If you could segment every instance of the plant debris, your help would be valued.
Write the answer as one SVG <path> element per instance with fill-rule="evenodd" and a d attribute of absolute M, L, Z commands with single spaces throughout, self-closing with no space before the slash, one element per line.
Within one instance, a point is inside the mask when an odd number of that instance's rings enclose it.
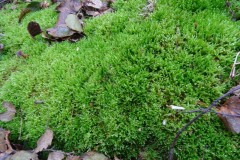
<path fill-rule="evenodd" d="M 236 66 L 240 64 L 240 62 L 238 62 L 238 58 L 240 53 L 239 51 L 236 55 L 234 62 L 232 66 L 231 72 L 230 73 L 230 77 L 233 78 L 239 75 L 240 74 L 236 74 Z M 239 68 L 237 71 L 239 72 Z"/>
<path fill-rule="evenodd" d="M 43 32 L 42 31 L 39 24 L 36 22 L 29 22 L 28 25 L 27 30 L 28 28 L 28 31 L 32 37 L 34 37 L 39 34 Z"/>
<path fill-rule="evenodd" d="M 155 0 L 147 0 L 147 4 L 144 8 L 143 6 L 142 13 L 140 15 L 144 17 L 147 17 L 154 11 L 156 3 Z"/>
<path fill-rule="evenodd" d="M 81 156 L 81 160 L 108 160 L 110 159 L 103 154 L 97 152 L 91 151 L 85 153 Z"/>
<path fill-rule="evenodd" d="M 180 106 L 170 105 L 169 107 L 174 110 L 185 110 L 185 108 Z"/>
<path fill-rule="evenodd" d="M 19 17 L 18 22 L 19 23 L 21 23 L 22 20 L 28 13 L 38 11 L 42 9 L 47 8 L 49 5 L 47 1 L 39 2 L 32 1 L 34 2 L 30 2 L 26 7 L 27 8 L 22 9 L 22 10 Z"/>
<path fill-rule="evenodd" d="M 103 2 L 100 0 L 86 0 L 82 1 L 74 0 L 64 0 L 56 7 L 56 11 L 60 13 L 59 14 L 58 20 L 55 26 L 55 27 L 47 29 L 46 31 L 47 32 L 42 34 L 43 37 L 52 41 L 59 41 L 68 40 L 74 42 L 78 41 L 79 39 L 84 37 L 85 35 L 83 31 L 83 21 L 84 17 L 92 17 L 101 15 L 113 11 L 109 6 L 114 1 L 108 0 L 110 1 Z M 42 31 L 40 27 L 40 25 L 36 22 L 30 22 L 28 25 L 28 30 L 31 36 L 33 37 L 43 32 Z"/>
<path fill-rule="evenodd" d="M 28 55 L 24 53 L 20 50 L 16 52 L 16 56 L 20 58 L 26 58 L 24 59 L 28 58 Z"/>
<path fill-rule="evenodd" d="M 239 90 L 240 90 L 240 85 L 236 86 L 230 89 L 228 92 L 224 94 L 220 97 L 213 101 L 213 102 L 209 107 L 205 109 L 191 120 L 183 127 L 179 130 L 175 136 L 175 137 L 170 147 L 169 154 L 169 160 L 172 160 L 173 159 L 174 149 L 176 143 L 180 136 L 182 132 L 186 130 L 188 127 L 202 116 L 207 113 L 211 111 L 213 107 L 217 106 L 219 102 L 220 101 L 226 97 L 230 95 Z M 237 113 L 239 114 L 239 110 Z M 217 113 L 220 114 L 222 113 Z M 233 117 L 235 117 L 234 115 Z"/>
<path fill-rule="evenodd" d="M 218 114 L 219 118 L 221 119 L 224 124 L 228 129 L 230 131 L 233 133 L 240 133 L 240 100 L 238 96 L 233 96 L 226 100 L 225 103 L 219 108 L 218 112 L 221 114 Z"/>
<path fill-rule="evenodd" d="M 6 160 L 39 160 L 38 157 L 38 155 L 37 154 L 26 151 L 19 151 L 17 152 L 13 155 Z"/>
<path fill-rule="evenodd" d="M 15 115 L 16 111 L 16 110 L 13 104 L 12 104 L 8 102 L 3 102 L 2 106 L 3 104 L 3 106 L 7 111 L 3 113 L 0 114 L 0 121 L 7 122 L 12 120 Z"/>
<path fill-rule="evenodd" d="M 43 150 L 44 149 L 45 149 L 50 145 L 51 145 L 53 137 L 53 131 L 49 129 L 48 128 L 45 132 L 40 138 L 37 142 L 37 147 L 34 151 L 34 153 L 37 153 Z"/>
<path fill-rule="evenodd" d="M 65 157 L 63 153 L 61 152 L 55 151 L 57 152 L 51 152 L 49 155 L 47 160 L 61 160 L 65 158 L 63 157 Z"/>

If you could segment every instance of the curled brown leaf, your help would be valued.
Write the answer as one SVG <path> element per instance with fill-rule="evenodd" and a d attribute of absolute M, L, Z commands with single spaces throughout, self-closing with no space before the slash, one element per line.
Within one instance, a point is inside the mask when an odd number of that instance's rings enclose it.
<path fill-rule="evenodd" d="M 40 152 L 44 149 L 45 149 L 49 146 L 51 145 L 53 137 L 53 131 L 49 129 L 48 128 L 42 136 L 41 136 L 37 142 L 37 147 L 34 151 L 34 153 L 36 153 Z"/>

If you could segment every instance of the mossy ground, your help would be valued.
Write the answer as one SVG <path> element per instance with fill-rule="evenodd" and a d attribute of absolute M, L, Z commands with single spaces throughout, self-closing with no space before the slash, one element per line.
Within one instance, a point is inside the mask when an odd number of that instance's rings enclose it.
<path fill-rule="evenodd" d="M 90 149 L 99 151 L 111 157 L 115 155 L 124 159 L 136 158 L 140 151 L 147 153 L 147 159 L 166 159 L 169 146 L 178 130 L 195 115 L 177 113 L 166 107 L 172 104 L 182 106 L 188 109 L 195 109 L 201 107 L 197 105 L 198 100 L 208 104 L 230 88 L 234 83 L 228 78 L 232 62 L 236 52 L 240 49 L 239 36 L 239 22 L 233 22 L 224 6 L 224 0 L 166 0 L 158 1 L 154 12 L 147 19 L 140 16 L 141 10 L 146 4 L 146 0 L 117 0 L 114 6 L 116 12 L 98 17 L 85 20 L 85 32 L 88 36 L 76 43 L 64 42 L 50 44 L 39 35 L 34 41 L 27 32 L 27 24 L 31 21 L 36 21 L 45 29 L 54 26 L 58 16 L 53 6 L 47 9 L 31 13 L 24 18 L 22 24 L 17 23 L 20 10 L 26 5 L 21 3 L 16 10 L 11 10 L 8 4 L 5 10 L 0 10 L 0 30 L 5 36 L 0 38 L 6 49 L 0 56 L 0 101 L 11 101 L 17 108 L 17 116 L 9 123 L 0 123 L 3 128 L 11 130 L 11 138 L 16 141 L 19 136 L 21 127 L 21 140 L 29 147 L 34 147 L 37 140 L 42 134 L 47 126 L 54 130 L 55 135 L 53 144 L 55 148 L 67 151 L 85 152 Z M 239 135 L 233 135 L 226 130 L 215 114 L 207 114 L 194 124 L 182 135 L 177 144 L 175 154 L 178 159 L 240 159 Z M 29 55 L 29 59 L 20 59 L 15 56 L 16 51 L 20 50 Z M 34 104 L 34 100 L 44 100 L 46 104 L 38 105 Z M 161 124 L 164 119 L 168 120 L 166 126 Z M 21 116 L 23 120 L 21 126 Z"/>

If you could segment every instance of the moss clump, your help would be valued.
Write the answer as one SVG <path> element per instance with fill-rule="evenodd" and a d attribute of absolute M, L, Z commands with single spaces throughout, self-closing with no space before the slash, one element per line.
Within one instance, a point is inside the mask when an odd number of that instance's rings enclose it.
<path fill-rule="evenodd" d="M 54 25 L 57 19 L 57 14 L 54 10 L 54 6 L 38 12 L 31 13 L 23 19 L 22 25 L 17 23 L 17 16 L 24 4 L 20 5 L 17 10 L 10 11 L 10 5 L 6 6 L 7 10 L 0 10 L 1 20 L 0 27 L 5 35 L 1 40 L 6 47 L 4 53 L 0 55 L 0 100 L 9 101 L 16 105 L 18 112 L 17 117 L 9 123 L 1 123 L 2 127 L 11 130 L 13 140 L 19 136 L 20 116 L 23 120 L 21 139 L 26 142 L 28 147 L 34 147 L 36 141 L 44 131 L 47 125 L 55 132 L 55 140 L 54 145 L 60 150 L 82 152 L 92 148 L 111 156 L 116 155 L 124 159 L 136 158 L 140 152 L 144 152 L 148 159 L 159 159 L 166 158 L 169 146 L 177 130 L 190 120 L 194 115 L 182 114 L 169 110 L 166 106 L 172 104 L 183 106 L 187 109 L 193 109 L 197 107 L 196 102 L 201 101 L 207 104 L 227 90 L 231 84 L 228 78 L 230 68 L 235 52 L 239 50 L 239 22 L 232 22 L 221 0 L 210 1 L 204 0 L 198 1 L 187 1 L 169 0 L 157 2 L 155 10 L 149 17 L 144 18 L 139 15 L 147 1 L 141 0 L 119 0 L 113 5 L 117 12 L 86 20 L 85 33 L 89 36 L 76 43 L 65 42 L 49 44 L 39 36 L 34 40 L 28 35 L 26 27 L 29 21 L 36 21 L 44 28 L 48 28 Z M 232 135 L 226 131 L 216 116 L 210 114 L 205 116 L 184 133 L 179 141 L 175 152 L 178 159 L 240 159 L 238 139 L 240 135 Z M 16 58 L 14 53 L 20 49 L 30 56 L 27 60 Z M 34 104 L 34 100 L 44 100 L 46 104 L 38 105 Z M 163 119 L 167 119 L 167 126 L 162 125 Z"/>

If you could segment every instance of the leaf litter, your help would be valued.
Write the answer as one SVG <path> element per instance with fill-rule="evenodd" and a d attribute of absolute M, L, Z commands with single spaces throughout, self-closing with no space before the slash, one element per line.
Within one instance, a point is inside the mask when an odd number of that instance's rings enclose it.
<path fill-rule="evenodd" d="M 15 106 L 12 104 L 8 102 L 3 102 L 2 105 L 6 110 L 6 111 L 0 114 L 0 121 L 7 122 L 12 120 L 15 115 L 16 111 Z"/>
<path fill-rule="evenodd" d="M 225 103 L 219 107 L 218 112 L 219 113 L 218 115 L 220 119 L 221 119 L 224 124 L 228 129 L 230 131 L 233 133 L 240 133 L 240 100 L 238 96 L 233 96 L 231 97 L 225 101 Z"/>
<path fill-rule="evenodd" d="M 34 151 L 34 153 L 37 153 L 43 150 L 43 149 L 47 149 L 49 145 L 51 145 L 53 137 L 53 131 L 49 129 L 48 128 L 45 132 L 40 138 L 37 142 L 37 147 Z"/>
<path fill-rule="evenodd" d="M 113 0 L 110 0 L 103 2 L 100 0 L 85 0 L 81 1 L 77 0 L 64 0 L 60 2 L 60 3 L 56 8 L 56 10 L 59 14 L 59 16 L 55 26 L 52 28 L 47 29 L 46 32 L 42 32 L 40 25 L 36 22 L 29 22 L 28 27 L 28 31 L 31 36 L 34 37 L 39 34 L 42 33 L 42 37 L 52 41 L 59 41 L 68 40 L 72 42 L 76 42 L 77 41 L 85 36 L 85 34 L 83 30 L 83 21 L 85 17 L 92 17 L 99 16 L 108 12 L 114 11 L 110 8 L 110 4 L 114 2 Z"/>

